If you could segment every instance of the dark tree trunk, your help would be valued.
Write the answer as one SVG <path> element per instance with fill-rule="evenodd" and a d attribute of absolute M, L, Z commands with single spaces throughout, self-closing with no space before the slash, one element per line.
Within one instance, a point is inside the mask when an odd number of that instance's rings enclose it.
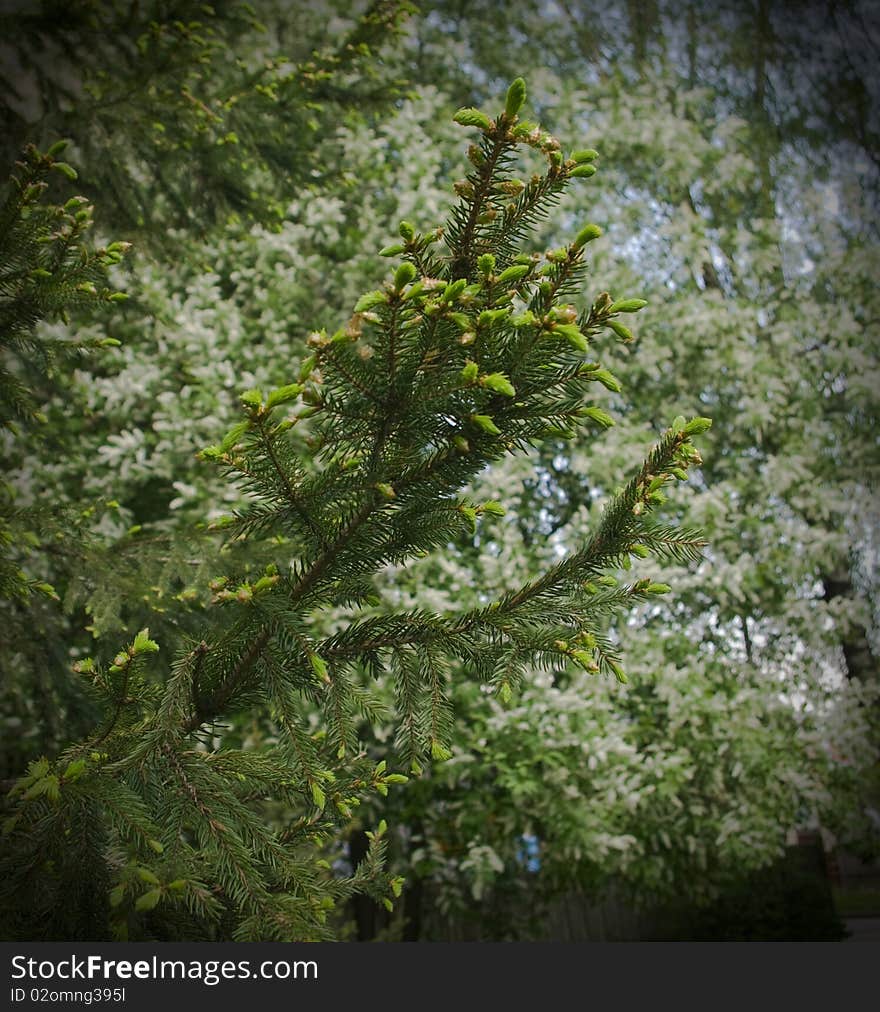
<path fill-rule="evenodd" d="M 351 905 L 356 925 L 358 941 L 370 941 L 375 937 L 377 930 L 376 918 L 377 910 L 375 901 L 368 896 L 358 894 L 351 898 Z M 353 869 L 357 868 L 368 852 L 369 842 L 364 831 L 359 830 L 352 833 L 348 840 L 349 858 Z"/>
<path fill-rule="evenodd" d="M 848 677 L 866 682 L 876 680 L 878 672 L 877 659 L 871 649 L 866 629 L 860 625 L 847 630 L 841 637 L 841 644 Z M 856 596 L 850 575 L 847 571 L 841 569 L 832 574 L 826 575 L 823 580 L 824 596 L 827 601 Z"/>

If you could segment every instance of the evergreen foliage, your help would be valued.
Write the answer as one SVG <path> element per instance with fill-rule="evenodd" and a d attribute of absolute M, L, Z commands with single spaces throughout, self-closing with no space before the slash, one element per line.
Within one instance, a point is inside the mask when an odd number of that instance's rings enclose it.
<path fill-rule="evenodd" d="M 74 667 L 101 715 L 91 734 L 34 763 L 11 790 L 2 859 L 3 935 L 18 938 L 317 939 L 331 934 L 334 907 L 357 891 L 392 905 L 403 883 L 383 869 L 387 826 L 372 831 L 367 856 L 348 877 L 332 872 L 333 843 L 363 800 L 408 778 L 366 755 L 361 730 L 385 717 L 369 680 L 387 674 L 396 688 L 397 751 L 414 775 L 451 756 L 450 676 L 456 664 L 509 701 L 527 665 L 555 669 L 570 664 L 624 681 L 619 646 L 602 632 L 606 614 L 668 592 L 667 585 L 646 578 L 622 584 L 609 573 L 650 555 L 681 564 L 698 558 L 702 542 L 696 533 L 652 519 L 668 488 L 702 460 L 691 439 L 709 427 L 708 419 L 675 419 L 584 541 L 542 573 L 475 606 L 447 610 L 395 609 L 376 597 L 381 572 L 443 548 L 458 535 L 498 522 L 504 511 L 497 500 L 480 501 L 466 491 L 487 467 L 543 441 L 598 434 L 612 421 L 592 400 L 595 384 L 615 391 L 619 382 L 591 355 L 591 344 L 604 330 L 626 338 L 619 316 L 639 311 L 644 301 L 600 294 L 580 312 L 569 301 L 585 276 L 585 249 L 599 230 L 587 225 L 566 245 L 538 254 L 523 245 L 572 180 L 592 176 L 594 151 L 564 155 L 558 141 L 537 125 L 519 119 L 526 88 L 520 78 L 508 90 L 504 111 L 493 119 L 478 110 L 461 110 L 455 119 L 480 133 L 468 154 L 472 169 L 455 187 L 460 199 L 445 227 L 421 233 L 406 220 L 382 255 L 400 259 L 388 282 L 360 298 L 348 323 L 333 333 L 315 332 L 295 383 L 241 394 L 242 420 L 203 454 L 248 496 L 249 505 L 213 523 L 228 539 L 200 628 L 155 640 L 145 627 L 108 663 L 83 658 Z M 233 717 L 267 714 L 275 732 L 257 748 L 233 747 L 226 732 Z M 525 183 L 510 174 L 518 147 L 534 149 L 547 163 Z M 329 609 L 342 609 L 332 631 L 323 626 Z"/>
<path fill-rule="evenodd" d="M 80 309 L 97 301 L 115 303 L 127 298 L 126 294 L 107 287 L 107 272 L 120 262 L 129 244 L 116 242 L 96 250 L 86 241 L 94 209 L 83 196 L 72 196 L 61 206 L 46 201 L 47 179 L 53 171 L 75 181 L 76 169 L 57 158 L 67 145 L 62 140 L 41 154 L 32 144 L 25 149 L 10 180 L 0 214 L 0 349 L 4 357 L 0 366 L 0 425 L 9 429 L 14 420 L 30 424 L 45 421 L 35 406 L 32 387 L 46 377 L 59 353 L 71 355 L 93 346 L 108 346 L 110 339 L 89 342 L 63 341 L 36 334 L 37 322 L 56 318 L 69 319 L 68 310 Z"/>
<path fill-rule="evenodd" d="M 22 429 L 39 431 L 49 420 L 39 408 L 38 390 L 43 394 L 55 375 L 66 370 L 70 361 L 100 347 L 119 343 L 112 339 L 65 337 L 37 331 L 38 322 L 58 318 L 69 320 L 68 312 L 94 306 L 108 306 L 127 299 L 127 294 L 109 287 L 108 272 L 121 261 L 129 245 L 118 241 L 96 249 L 89 240 L 93 208 L 82 196 L 71 196 L 62 206 L 47 200 L 48 178 L 54 171 L 69 180 L 77 179 L 75 168 L 58 159 L 66 144 L 60 141 L 43 154 L 29 144 L 10 179 L 0 212 L 0 427 L 6 448 L 14 444 Z M 68 549 L 76 540 L 77 518 L 66 509 L 54 510 L 49 504 L 22 502 L 14 485 L 7 480 L 0 487 L 0 601 L 13 612 L 6 612 L 5 638 L 8 645 L 16 639 L 16 615 L 22 618 L 33 593 L 59 600 L 51 583 L 28 572 L 28 559 L 42 540 L 64 541 Z"/>
<path fill-rule="evenodd" d="M 400 93 L 400 82 L 386 72 L 376 55 L 396 36 L 412 9 L 403 0 L 378 0 L 355 12 L 334 3 L 286 6 L 280 14 L 272 2 L 208 4 L 197 2 L 106 3 L 90 0 L 75 5 L 39 4 L 33 10 L 0 13 L 0 75 L 4 96 L 0 104 L 0 153 L 10 158 L 26 139 L 42 143 L 59 135 L 74 141 L 78 162 L 86 167 L 83 184 L 91 198 L 108 195 L 99 210 L 109 223 L 146 243 L 169 247 L 179 229 L 203 234 L 232 215 L 277 225 L 283 217 L 283 200 L 317 168 L 312 152 L 332 123 L 350 113 L 383 107 Z M 328 19 L 347 19 L 331 41 L 322 38 Z"/>
<path fill-rule="evenodd" d="M 44 618 L 56 615 L 59 598 L 52 581 L 67 571 L 94 568 L 98 548 L 87 524 L 95 509 L 82 510 L 73 503 L 26 495 L 13 476 L 28 445 L 52 445 L 54 430 L 42 406 L 51 391 L 65 388 L 73 365 L 120 341 L 103 334 L 85 334 L 41 325 L 58 321 L 70 323 L 70 315 L 103 312 L 128 299 L 126 293 L 113 288 L 110 275 L 130 246 L 120 241 L 97 247 L 91 241 L 93 206 L 81 195 L 71 195 L 61 205 L 50 199 L 50 178 L 61 177 L 67 188 L 78 177 L 74 167 L 58 159 L 67 144 L 60 140 L 43 153 L 28 144 L 8 182 L 0 215 L 0 453 L 6 478 L 0 487 L 0 619 L 4 628 L 3 690 L 5 725 L 16 745 L 5 748 L 0 770 L 5 778 L 18 770 L 13 765 L 34 734 L 43 734 L 42 744 L 53 745 L 77 726 L 83 700 L 67 681 L 52 680 L 51 672 L 70 663 L 64 644 L 46 634 Z"/>
<path fill-rule="evenodd" d="M 606 349 L 605 364 L 628 381 L 611 399 L 617 424 L 603 441 L 545 442 L 534 459 L 509 462 L 487 477 L 485 495 L 524 480 L 527 489 L 509 511 L 520 530 L 461 540 L 458 555 L 409 579 L 395 575 L 398 598 L 413 607 L 504 584 L 510 573 L 556 554 L 589 528 L 627 459 L 670 412 L 696 404 L 714 417 L 706 463 L 666 508 L 672 518 L 704 528 L 712 549 L 699 571 L 664 575 L 677 589 L 614 624 L 629 640 L 630 686 L 611 715 L 597 770 L 584 769 L 576 727 L 590 740 L 603 709 L 548 690 L 534 673 L 522 706 L 499 713 L 479 693 L 460 693 L 456 761 L 402 793 L 403 818 L 416 832 L 396 838 L 397 867 L 425 897 L 422 928 L 442 904 L 485 915 L 483 938 L 509 919 L 511 890 L 523 890 L 518 834 L 538 835 L 542 865 L 528 899 L 580 884 L 622 892 L 667 891 L 712 906 L 736 869 L 772 864 L 793 827 L 823 826 L 823 838 L 868 857 L 877 853 L 877 384 L 877 258 L 876 83 L 861 25 L 876 26 L 876 13 L 859 1 L 808 10 L 795 26 L 773 4 L 721 4 L 607 5 L 583 0 L 561 6 L 523 3 L 504 11 L 490 4 L 441 4 L 442 14 L 420 33 L 419 65 L 425 80 L 480 103 L 488 81 L 528 68 L 532 102 L 549 122 L 588 123 L 604 160 L 584 203 L 576 191 L 565 210 L 607 224 L 606 241 L 594 245 L 595 269 L 617 290 L 637 282 L 652 306 L 635 342 Z M 626 849 L 592 847 L 591 819 L 627 827 Z M 493 737 L 511 735 L 502 763 L 489 766 Z M 564 235 L 558 218 L 541 229 L 548 246 Z M 644 780 L 649 749 L 657 782 Z M 489 923 L 495 899 L 505 913 Z"/>
<path fill-rule="evenodd" d="M 385 57 L 410 11 L 395 0 L 352 8 L 336 3 L 280 6 L 267 0 L 256 5 L 132 4 L 29 5 L 0 13 L 1 151 L 11 161 L 24 139 L 47 145 L 64 135 L 79 176 L 77 187 L 95 201 L 98 233 L 123 229 L 137 249 L 112 276 L 136 295 L 123 311 L 105 315 L 85 291 L 58 290 L 76 321 L 48 312 L 35 330 L 22 315 L 31 343 L 58 352 L 81 347 L 67 369 L 39 375 L 29 350 L 17 367 L 32 404 L 47 421 L 5 441 L 0 451 L 10 486 L 6 511 L 28 509 L 29 524 L 18 525 L 9 577 L 26 570 L 30 584 L 55 587 L 64 608 L 0 600 L 5 649 L 0 660 L 3 725 L 0 777 L 84 729 L 91 708 L 65 674 L 72 659 L 91 651 L 107 660 L 114 654 L 109 641 L 94 642 L 106 631 L 194 623 L 198 604 L 179 597 L 210 562 L 207 542 L 188 522 L 205 511 L 205 498 L 179 523 L 168 507 L 192 478 L 195 451 L 223 425 L 235 400 L 215 370 L 215 347 L 193 349 L 178 329 L 180 294 L 173 266 L 199 280 L 212 264 L 226 300 L 239 303 L 254 323 L 243 337 L 280 380 L 285 373 L 270 322 L 253 316 L 253 293 L 236 293 L 234 278 L 254 226 L 272 236 L 290 227 L 292 193 L 306 208 L 323 188 L 348 194 L 352 179 L 332 139 L 343 123 L 351 130 L 389 108 L 400 87 Z M 157 407 L 172 400 L 187 420 L 186 427 L 156 418 Z M 26 226 L 9 244 L 24 256 L 39 230 Z M 361 282 L 352 279 L 345 300 L 321 291 L 331 319 Z M 277 317 L 314 317 L 312 306 L 293 307 L 287 299 Z M 208 481 L 217 509 L 235 492 Z M 158 465 L 151 452 L 157 440 L 175 449 Z M 46 193 L 61 205 L 62 172 L 50 172 L 57 185 Z M 92 206 L 81 197 L 77 224 L 81 228 Z M 277 276 L 275 265 L 259 264 L 259 274 Z M 188 384 L 194 404 L 181 395 L 181 376 Z M 211 239 L 229 236 L 225 250 Z M 311 257 L 323 263 L 326 245 Z M 44 303 L 52 286 L 42 279 Z"/>

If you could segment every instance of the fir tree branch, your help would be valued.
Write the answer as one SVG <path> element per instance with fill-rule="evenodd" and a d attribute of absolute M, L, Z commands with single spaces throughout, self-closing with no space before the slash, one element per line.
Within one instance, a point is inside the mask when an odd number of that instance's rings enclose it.
<path fill-rule="evenodd" d="M 183 731 L 188 734 L 197 729 L 206 722 L 214 719 L 223 713 L 225 706 L 252 671 L 253 667 L 260 658 L 270 639 L 274 630 L 270 623 L 262 628 L 246 651 L 240 658 L 230 673 L 208 699 L 203 700 L 196 713 L 183 723 Z"/>
<path fill-rule="evenodd" d="M 317 544 L 321 545 L 325 544 L 325 537 L 323 532 L 309 512 L 303 505 L 278 457 L 275 450 L 273 434 L 268 430 L 268 416 L 264 414 L 257 414 L 257 428 L 261 438 L 262 446 L 273 467 L 278 480 L 286 495 L 287 500 L 293 510 L 303 521 L 308 529 L 313 535 Z"/>

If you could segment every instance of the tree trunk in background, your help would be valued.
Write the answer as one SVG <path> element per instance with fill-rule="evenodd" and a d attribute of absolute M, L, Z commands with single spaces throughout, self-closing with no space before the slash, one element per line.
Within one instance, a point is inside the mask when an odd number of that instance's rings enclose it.
<path fill-rule="evenodd" d="M 635 64 L 640 70 L 646 61 L 648 53 L 648 42 L 653 33 L 658 35 L 659 27 L 658 8 L 654 0 L 628 0 L 627 5 L 630 28 L 630 36 L 633 47 L 633 55 Z"/>
<path fill-rule="evenodd" d="M 860 625 L 856 625 L 840 637 L 847 677 L 869 682 L 877 678 L 878 665 L 877 660 L 870 647 L 865 628 Z M 857 596 L 850 574 L 846 569 L 841 568 L 832 574 L 823 576 L 824 599 L 829 602 L 837 598 L 849 598 Z"/>

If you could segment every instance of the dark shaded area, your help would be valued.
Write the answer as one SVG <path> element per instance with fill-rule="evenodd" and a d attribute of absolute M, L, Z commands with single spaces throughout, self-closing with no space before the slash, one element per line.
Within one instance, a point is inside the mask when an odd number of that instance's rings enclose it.
<path fill-rule="evenodd" d="M 523 880 L 519 891 L 506 890 L 506 896 L 490 893 L 459 917 L 443 918 L 434 907 L 428 920 L 413 919 L 407 902 L 400 941 L 492 941 L 505 940 L 572 943 L 603 941 L 841 941 L 848 932 L 836 910 L 824 851 L 817 836 L 806 836 L 801 845 L 788 848 L 785 855 L 772 865 L 734 881 L 712 903 L 705 906 L 671 904 L 640 908 L 612 890 L 601 901 L 580 893 L 567 893 L 548 905 L 540 894 L 530 895 L 529 883 Z M 401 928 L 382 910 L 367 919 L 358 915 L 358 941 L 371 941 Z M 432 892 L 429 886 L 416 883 L 419 898 Z"/>
<path fill-rule="evenodd" d="M 77 164 L 88 166 L 79 183 L 86 196 L 97 201 L 103 226 L 123 230 L 142 244 L 169 249 L 169 226 L 202 236 L 234 215 L 276 226 L 292 191 L 308 182 L 318 144 L 341 118 L 386 107 L 399 93 L 399 82 L 374 70 L 376 53 L 393 39 L 407 9 L 400 0 L 375 0 L 350 10 L 350 30 L 327 38 L 326 26 L 308 17 L 308 4 L 289 4 L 286 24 L 265 24 L 248 4 L 165 3 L 161 0 L 109 4 L 96 0 L 69 5 L 45 0 L 0 11 L 0 163 L 10 164 L 26 142 L 46 146 L 63 137 L 72 140 Z M 339 166 L 327 165 L 323 171 L 339 172 Z"/>

